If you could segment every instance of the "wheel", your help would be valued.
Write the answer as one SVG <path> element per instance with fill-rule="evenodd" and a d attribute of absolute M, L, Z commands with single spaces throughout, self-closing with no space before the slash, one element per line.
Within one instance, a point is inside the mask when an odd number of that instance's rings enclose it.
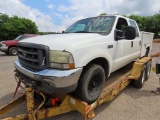
<path fill-rule="evenodd" d="M 142 70 L 139 78 L 137 79 L 139 80 L 133 80 L 133 84 L 135 87 L 140 89 L 141 88 L 142 88 L 145 82 L 146 69 L 145 65 Z"/>
<path fill-rule="evenodd" d="M 148 80 L 150 75 L 151 69 L 151 61 L 148 61 L 146 65 L 145 74 L 145 80 Z"/>
<path fill-rule="evenodd" d="M 97 99 L 101 93 L 104 86 L 105 80 L 105 73 L 103 67 L 99 65 L 91 64 L 93 65 L 89 65 L 84 72 L 83 72 L 81 77 L 80 77 L 76 91 L 74 92 L 75 96 L 84 101 L 90 104 L 91 103 L 93 103 L 96 99 L 97 101 Z"/>
<path fill-rule="evenodd" d="M 9 50 L 9 54 L 13 56 L 16 55 L 17 55 L 18 52 L 17 47 L 11 47 Z"/>

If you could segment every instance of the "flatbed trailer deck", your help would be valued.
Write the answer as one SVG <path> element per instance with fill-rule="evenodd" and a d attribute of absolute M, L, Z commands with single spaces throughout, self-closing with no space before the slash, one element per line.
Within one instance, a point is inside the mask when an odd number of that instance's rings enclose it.
<path fill-rule="evenodd" d="M 1 108 L 0 109 L 0 117 L 4 115 L 10 111 L 18 105 L 24 101 L 26 101 L 27 113 L 22 115 L 12 117 L 4 119 L 5 120 L 23 120 L 21 119 L 36 120 L 45 119 L 51 117 L 65 113 L 76 110 L 76 111 L 80 112 L 85 120 L 92 118 L 95 116 L 94 109 L 100 105 L 105 102 L 110 101 L 121 91 L 130 84 L 131 80 L 138 80 L 138 78 L 142 75 L 142 70 L 151 59 L 150 57 L 146 57 L 137 61 L 122 68 L 118 71 L 113 73 L 107 80 L 104 88 L 99 98 L 93 103 L 89 105 L 89 104 L 85 102 L 78 99 L 70 94 L 55 94 L 55 98 L 59 98 L 61 103 L 56 106 L 47 108 L 44 107 L 45 99 L 45 98 L 44 94 L 39 91 L 37 91 L 30 87 L 25 89 L 25 91 L 23 95 L 19 98 L 13 101 Z M 36 101 L 34 95 L 35 93 L 40 95 L 44 99 L 40 101 L 42 102 Z M 17 76 L 19 80 L 20 78 L 19 77 Z M 38 105 L 36 104 L 39 103 Z"/>

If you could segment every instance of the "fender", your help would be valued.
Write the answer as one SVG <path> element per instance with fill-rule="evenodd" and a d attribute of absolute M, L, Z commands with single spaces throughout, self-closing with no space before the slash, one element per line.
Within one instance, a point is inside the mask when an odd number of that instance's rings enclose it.
<path fill-rule="evenodd" d="M 107 60 L 109 68 L 109 75 L 110 75 L 112 67 L 112 62 L 113 64 L 112 60 L 113 61 L 110 54 L 105 50 L 101 49 L 94 49 L 94 50 L 86 52 L 86 53 L 82 55 L 84 56 L 74 61 L 77 61 L 76 66 L 77 67 L 79 67 L 86 66 L 88 63 L 97 58 L 101 58 L 99 57 L 104 58 Z"/>
<path fill-rule="evenodd" d="M 146 49 L 149 48 L 149 52 L 151 52 L 151 43 L 146 43 L 145 46 Z"/>

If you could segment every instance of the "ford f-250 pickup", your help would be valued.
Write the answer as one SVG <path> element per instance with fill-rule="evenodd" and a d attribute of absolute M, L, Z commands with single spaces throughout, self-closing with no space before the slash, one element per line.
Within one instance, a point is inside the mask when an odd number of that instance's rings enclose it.
<path fill-rule="evenodd" d="M 148 56 L 151 50 L 152 40 L 154 34 L 150 33 L 140 32 L 136 22 L 128 18 L 118 15 L 113 15 L 109 16 L 101 16 L 84 19 L 77 21 L 62 33 L 64 34 L 45 35 L 20 41 L 18 44 L 18 59 L 14 62 L 17 74 L 22 78 L 26 86 L 32 86 L 36 89 L 40 90 L 46 94 L 52 95 L 54 93 L 67 93 L 71 92 L 80 99 L 90 103 L 94 102 L 99 96 L 102 91 L 103 87 L 105 83 L 105 78 L 109 77 L 111 73 L 117 70 L 135 60 L 144 56 Z"/>

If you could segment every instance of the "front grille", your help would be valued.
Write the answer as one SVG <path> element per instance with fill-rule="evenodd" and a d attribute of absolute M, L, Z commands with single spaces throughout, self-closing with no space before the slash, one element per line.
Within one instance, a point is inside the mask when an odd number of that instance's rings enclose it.
<path fill-rule="evenodd" d="M 48 67 L 49 67 L 48 56 L 48 47 L 43 45 L 36 44 L 30 43 L 18 43 L 18 56 L 20 64 L 24 67 L 33 71 L 35 71 L 42 70 Z"/>

